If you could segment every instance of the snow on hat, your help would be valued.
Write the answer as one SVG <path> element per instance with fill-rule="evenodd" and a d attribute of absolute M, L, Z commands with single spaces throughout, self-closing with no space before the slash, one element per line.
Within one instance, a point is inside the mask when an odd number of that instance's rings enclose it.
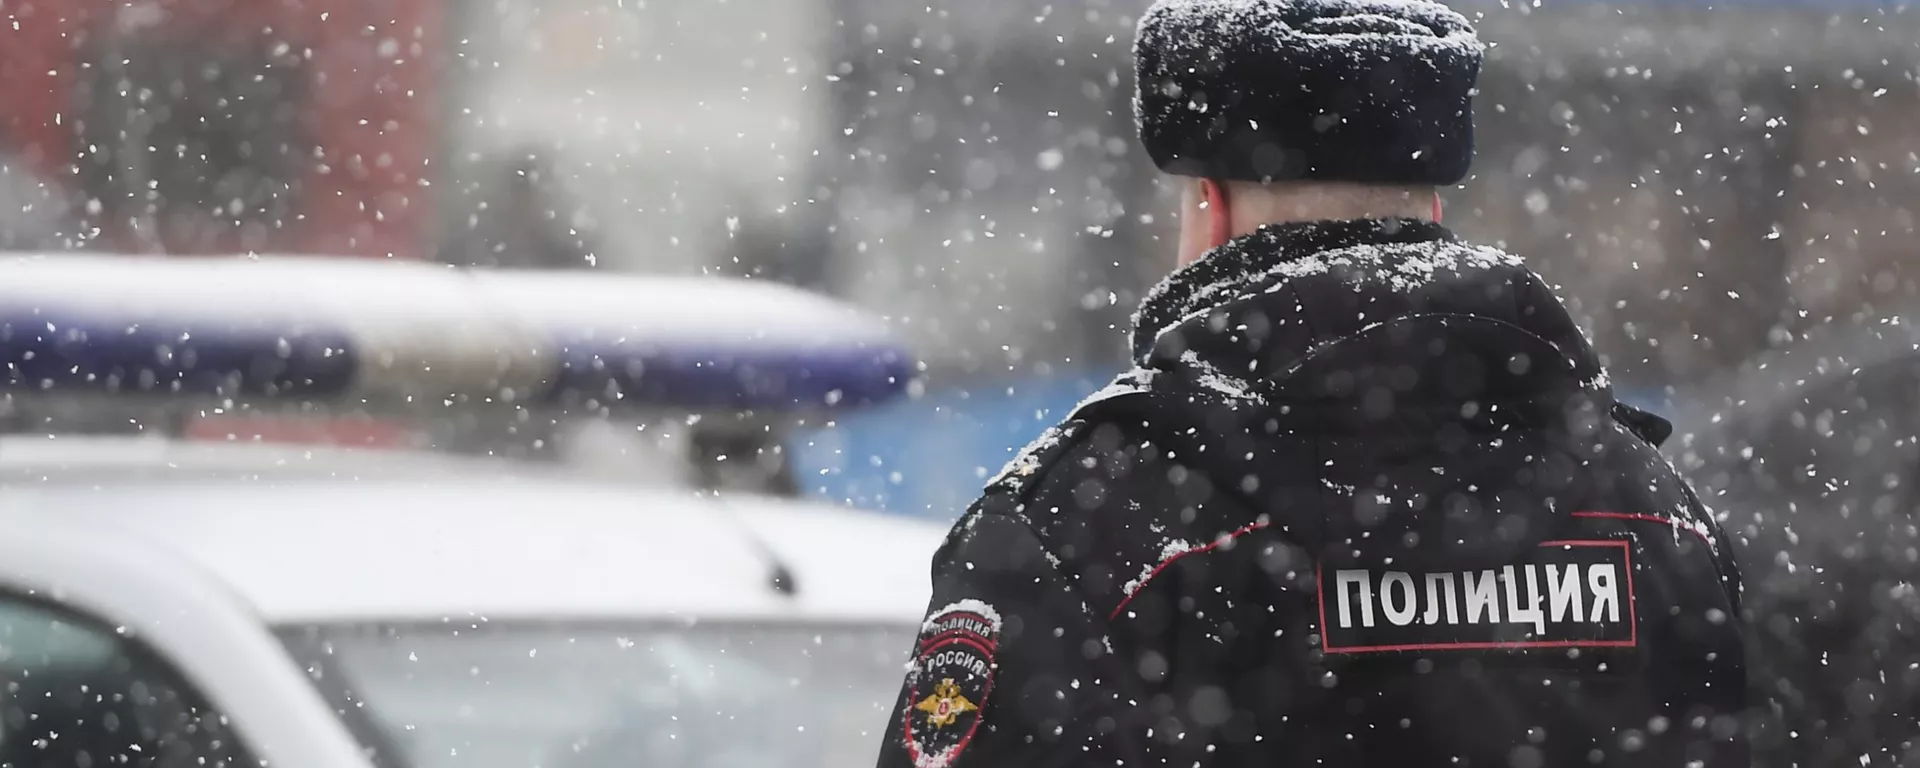
<path fill-rule="evenodd" d="M 1453 185 L 1465 177 L 1474 154 L 1471 95 L 1481 64 L 1483 47 L 1466 18 L 1441 4 L 1419 0 L 1158 0 L 1141 18 L 1135 45 L 1137 85 L 1135 111 L 1143 144 L 1160 169 L 1177 175 L 1249 181 L 1320 180 L 1364 183 Z"/>

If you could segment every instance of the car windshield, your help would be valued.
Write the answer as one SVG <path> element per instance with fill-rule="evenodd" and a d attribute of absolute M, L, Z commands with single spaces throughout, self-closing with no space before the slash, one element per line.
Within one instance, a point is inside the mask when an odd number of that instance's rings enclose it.
<path fill-rule="evenodd" d="M 465 621 L 421 626 L 313 625 L 283 628 L 279 633 L 383 768 L 692 768 L 843 767 L 874 762 L 902 672 L 902 661 L 912 639 L 911 627 L 807 626 L 785 623 L 570 624 Z"/>

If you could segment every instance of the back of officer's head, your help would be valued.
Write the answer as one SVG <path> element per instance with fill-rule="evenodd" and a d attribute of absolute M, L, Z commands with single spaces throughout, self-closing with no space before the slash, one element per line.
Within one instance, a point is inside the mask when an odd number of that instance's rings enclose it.
<path fill-rule="evenodd" d="M 1185 178 L 1181 260 L 1268 223 L 1338 218 L 1430 217 L 1437 214 L 1435 189 L 1462 181 L 1473 159 L 1472 93 L 1481 63 L 1482 45 L 1465 18 L 1441 4 L 1419 0 L 1159 0 L 1142 16 L 1135 45 L 1136 115 L 1143 145 L 1161 171 Z"/>

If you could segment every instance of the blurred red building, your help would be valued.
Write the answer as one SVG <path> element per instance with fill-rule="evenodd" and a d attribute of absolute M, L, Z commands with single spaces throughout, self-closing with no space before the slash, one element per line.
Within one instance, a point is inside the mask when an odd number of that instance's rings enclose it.
<path fill-rule="evenodd" d="M 31 0 L 0 5 L 0 146 L 41 178 L 68 188 L 88 247 L 138 252 L 191 253 L 270 251 L 413 258 L 422 256 L 436 215 L 427 176 L 436 151 L 440 102 L 435 61 L 444 29 L 440 3 L 405 0 Z"/>

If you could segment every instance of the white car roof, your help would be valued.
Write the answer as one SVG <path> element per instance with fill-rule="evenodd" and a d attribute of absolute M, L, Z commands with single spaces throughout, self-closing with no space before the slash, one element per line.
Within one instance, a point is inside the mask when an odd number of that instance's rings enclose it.
<path fill-rule="evenodd" d="M 0 497 L 12 526 L 45 515 L 158 545 L 204 568 L 273 623 L 344 621 L 435 621 L 445 618 L 791 618 L 801 621 L 917 622 L 929 598 L 928 563 L 947 529 L 932 523 L 811 503 L 750 496 L 717 496 L 575 478 L 509 463 L 378 452 L 233 446 L 131 445 L 142 441 L 82 439 L 44 443 L 0 439 Z M 781 568 L 791 579 L 791 594 L 774 588 Z"/>

